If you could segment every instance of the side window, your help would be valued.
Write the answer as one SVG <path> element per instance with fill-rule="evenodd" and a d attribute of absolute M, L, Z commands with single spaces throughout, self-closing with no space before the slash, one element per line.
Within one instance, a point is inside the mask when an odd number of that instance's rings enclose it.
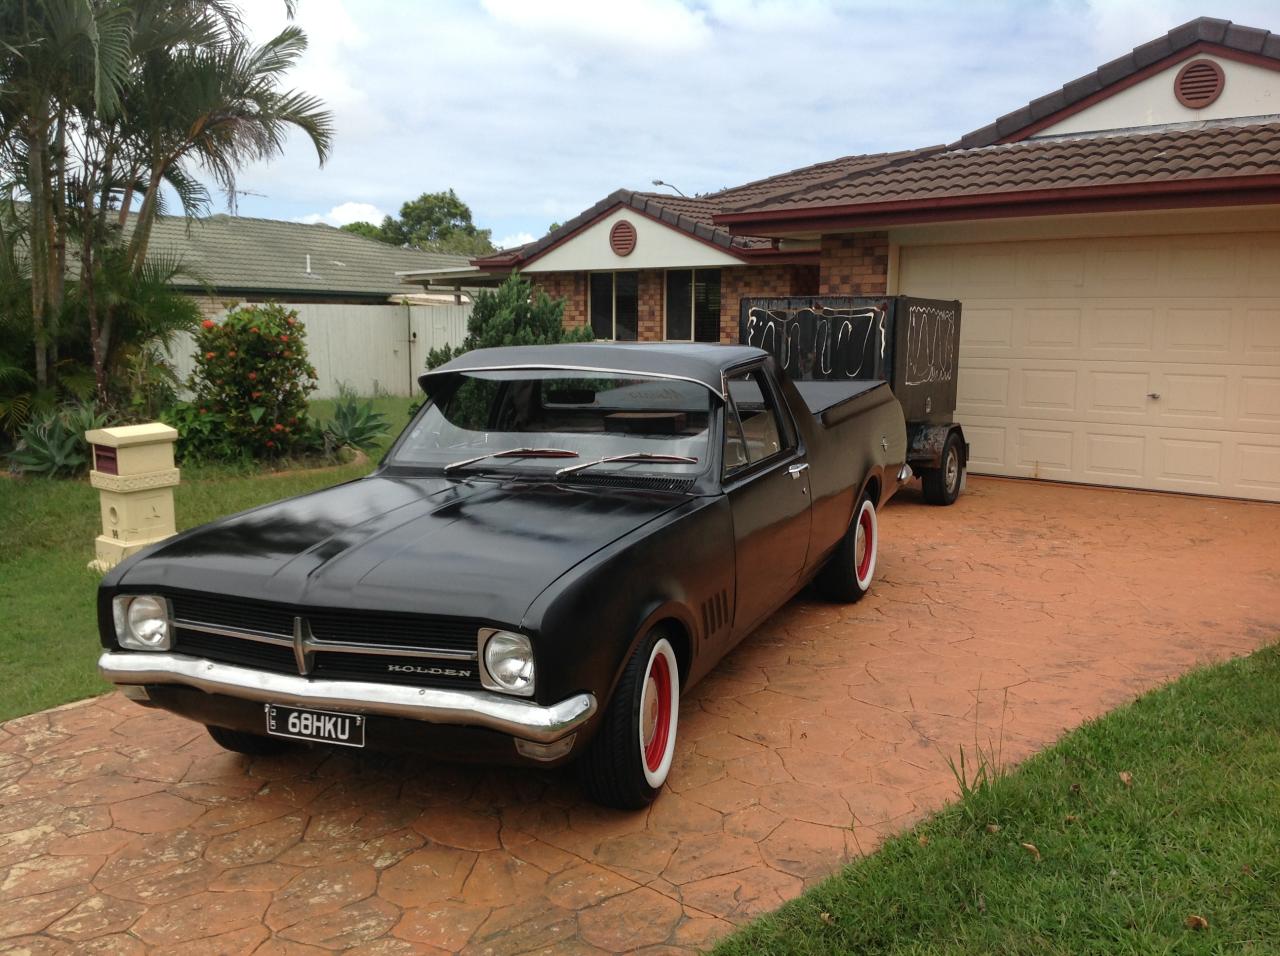
<path fill-rule="evenodd" d="M 726 409 L 724 468 L 726 474 L 770 458 L 790 448 L 791 444 L 783 427 L 773 396 L 762 371 L 756 370 L 731 377 L 728 382 L 731 403 Z"/>

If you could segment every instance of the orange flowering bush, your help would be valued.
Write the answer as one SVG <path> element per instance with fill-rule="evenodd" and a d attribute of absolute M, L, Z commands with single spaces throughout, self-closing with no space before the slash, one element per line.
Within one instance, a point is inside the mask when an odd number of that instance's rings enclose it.
<path fill-rule="evenodd" d="M 296 313 L 273 303 L 239 308 L 228 313 L 221 323 L 206 319 L 196 333 L 195 368 L 188 384 L 195 395 L 189 405 L 195 417 L 206 416 L 216 424 L 222 448 L 255 458 L 277 457 L 315 448 L 321 438 L 308 418 L 307 395 L 317 387 L 316 373 L 307 356 L 305 330 Z"/>

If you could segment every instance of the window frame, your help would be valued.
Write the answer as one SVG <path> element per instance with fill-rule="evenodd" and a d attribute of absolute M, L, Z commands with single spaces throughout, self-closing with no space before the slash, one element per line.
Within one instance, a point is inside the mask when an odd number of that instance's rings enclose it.
<path fill-rule="evenodd" d="M 733 368 L 724 372 L 726 420 L 721 434 L 720 467 L 722 485 L 736 482 L 770 470 L 804 453 L 799 434 L 787 408 L 773 382 L 772 377 L 766 373 L 763 363 Z M 745 443 L 745 432 L 730 385 L 732 379 L 759 375 L 764 379 L 760 384 L 762 397 L 773 412 L 781 445 L 778 451 L 755 462 L 749 461 L 730 470 L 725 467 L 725 449 L 730 436 L 730 424 L 728 416 L 732 415 L 737 433 Z"/>
<path fill-rule="evenodd" d="M 622 342 L 640 341 L 640 270 L 587 270 L 587 278 L 585 291 L 587 308 L 587 327 L 592 329 L 594 334 L 594 325 L 593 321 L 594 309 L 592 290 L 592 277 L 596 275 L 609 275 L 611 279 L 611 337 L 607 339 L 596 338 L 595 341 Z M 617 277 L 619 273 L 635 274 L 636 278 L 636 323 L 634 339 L 618 340 L 617 335 Z"/>
<path fill-rule="evenodd" d="M 663 292 L 662 308 L 663 340 L 668 342 L 695 343 L 701 342 L 696 338 L 697 330 L 697 272 L 717 272 L 721 294 L 723 290 L 723 268 L 717 267 L 698 268 L 694 267 L 675 269 L 664 269 L 662 286 Z M 677 339 L 669 336 L 668 317 L 668 275 L 673 272 L 690 272 L 689 296 L 690 318 L 690 337 Z M 719 332 L 720 326 L 719 316 L 717 318 L 717 335 L 714 341 L 708 340 L 702 344 L 718 344 L 721 340 Z"/>

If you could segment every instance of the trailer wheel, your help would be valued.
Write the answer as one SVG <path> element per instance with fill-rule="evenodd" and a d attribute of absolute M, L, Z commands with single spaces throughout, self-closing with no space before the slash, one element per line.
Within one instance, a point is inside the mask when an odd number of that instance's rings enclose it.
<path fill-rule="evenodd" d="M 927 502 L 934 505 L 945 506 L 953 504 L 959 496 L 965 469 L 965 464 L 959 436 L 953 431 L 948 437 L 944 446 L 939 468 L 924 470 L 922 474 L 922 488 L 924 497 Z"/>
<path fill-rule="evenodd" d="M 875 573 L 878 555 L 878 522 L 874 501 L 865 496 L 860 500 L 853 522 L 842 540 L 814 580 L 820 594 L 829 600 L 851 603 L 859 601 L 870 589 Z"/>

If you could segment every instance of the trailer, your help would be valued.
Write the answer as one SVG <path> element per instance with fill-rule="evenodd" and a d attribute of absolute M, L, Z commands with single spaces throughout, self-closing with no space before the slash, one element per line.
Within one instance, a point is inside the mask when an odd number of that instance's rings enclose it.
<path fill-rule="evenodd" d="M 965 486 L 969 448 L 960 425 L 955 420 L 961 302 L 903 296 L 825 296 L 741 299 L 739 342 L 770 351 L 784 371 L 795 381 L 821 381 L 863 379 L 886 380 L 901 404 L 907 421 L 908 465 L 920 476 L 925 499 L 933 504 L 952 505 Z"/>

